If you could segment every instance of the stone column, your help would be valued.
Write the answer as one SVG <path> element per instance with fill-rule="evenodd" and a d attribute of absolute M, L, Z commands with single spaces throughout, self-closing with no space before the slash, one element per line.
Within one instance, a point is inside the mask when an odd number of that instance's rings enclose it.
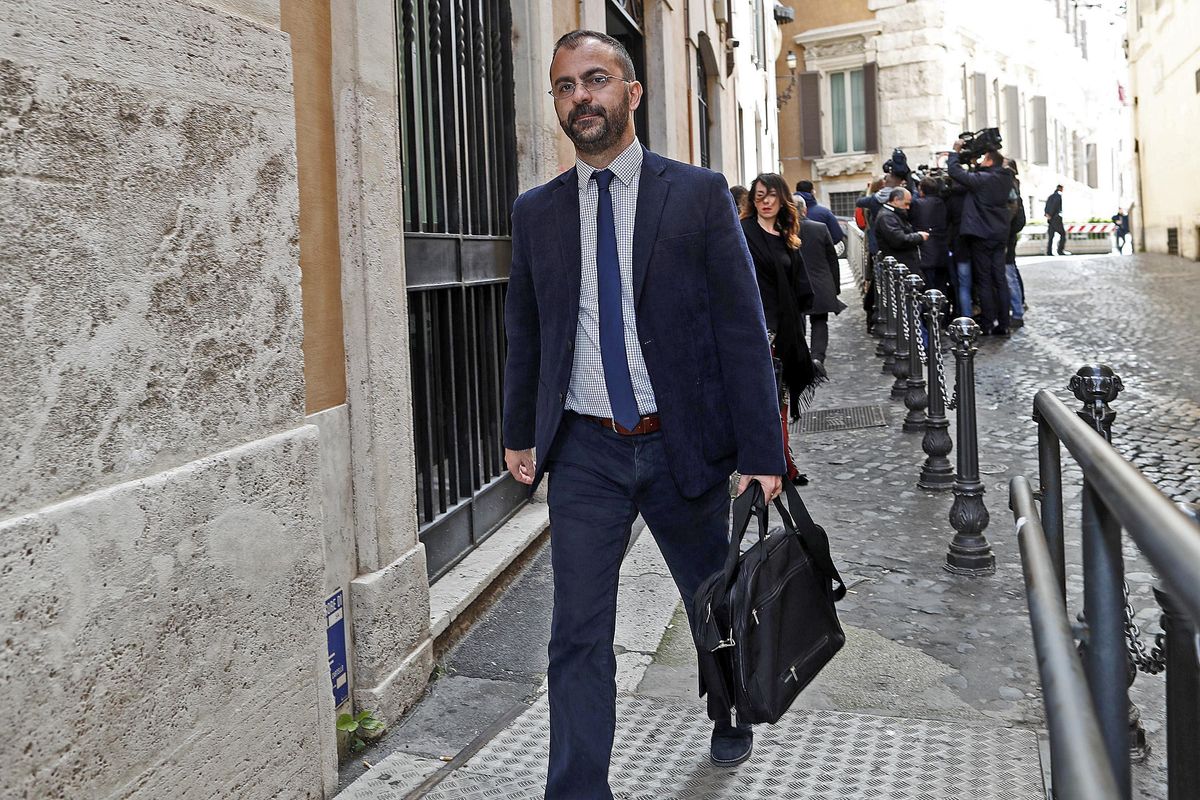
<path fill-rule="evenodd" d="M 393 720 L 422 693 L 432 666 L 432 644 L 429 633 L 429 594 L 424 549 L 417 536 L 407 301 L 404 266 L 398 102 L 395 4 L 387 0 L 363 0 L 332 5 L 333 90 L 338 171 L 339 226 L 342 238 L 342 280 L 355 530 L 360 574 L 351 584 L 356 705 Z"/>

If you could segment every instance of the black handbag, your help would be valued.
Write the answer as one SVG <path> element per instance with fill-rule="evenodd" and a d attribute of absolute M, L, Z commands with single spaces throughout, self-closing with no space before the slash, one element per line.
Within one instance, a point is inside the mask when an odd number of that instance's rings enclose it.
<path fill-rule="evenodd" d="M 767 528 L 767 508 L 761 487 L 756 481 L 733 503 L 733 530 L 725 566 L 702 583 L 693 598 L 692 623 L 700 670 L 700 696 L 707 696 L 708 714 L 713 720 L 728 719 L 731 709 L 735 709 L 738 723 L 775 723 L 846 641 L 833 604 L 844 597 L 846 588 L 831 558 L 826 532 L 812 520 L 795 486 L 784 479 L 788 508 L 778 499 L 774 501 L 783 525 L 783 533 L 769 534 Z M 739 547 L 752 516 L 758 519 L 759 541 L 742 554 Z"/>

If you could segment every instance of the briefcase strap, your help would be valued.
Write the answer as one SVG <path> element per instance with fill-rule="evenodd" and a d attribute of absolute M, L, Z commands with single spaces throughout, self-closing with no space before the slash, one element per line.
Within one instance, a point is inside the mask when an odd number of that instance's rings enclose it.
<path fill-rule="evenodd" d="M 776 508 L 783 520 L 785 528 L 796 532 L 801 538 L 808 553 L 819 571 L 834 584 L 833 595 L 835 601 L 843 599 L 846 593 L 846 587 L 840 574 L 833 562 L 829 547 L 828 537 L 812 518 L 797 489 L 791 481 L 784 478 L 784 490 L 789 502 L 786 507 L 779 497 L 774 500 Z"/>

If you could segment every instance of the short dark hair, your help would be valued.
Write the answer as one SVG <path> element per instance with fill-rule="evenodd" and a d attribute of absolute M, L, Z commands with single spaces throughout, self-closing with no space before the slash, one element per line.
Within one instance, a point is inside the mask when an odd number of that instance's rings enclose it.
<path fill-rule="evenodd" d="M 925 177 L 920 182 L 919 187 L 924 196 L 934 196 L 938 195 L 939 189 L 937 180 L 931 177 Z"/>
<path fill-rule="evenodd" d="M 614 52 L 621 67 L 624 79 L 632 81 L 637 80 L 634 65 L 630 54 L 622 43 L 608 34 L 592 30 L 578 29 L 565 34 L 556 41 L 552 53 L 552 60 L 560 49 L 574 50 L 584 41 L 590 39 L 598 41 L 610 47 Z"/>
<path fill-rule="evenodd" d="M 993 166 L 1003 167 L 1004 163 L 1004 158 L 999 149 L 994 148 L 990 148 L 984 151 L 984 155 L 989 158 Z"/>
<path fill-rule="evenodd" d="M 1056 186 L 1056 191 L 1060 191 L 1064 189 L 1063 185 L 1060 184 Z"/>
<path fill-rule="evenodd" d="M 908 193 L 907 189 L 903 187 L 897 187 L 892 189 L 888 196 L 888 203 L 898 200 L 902 200 Z"/>
<path fill-rule="evenodd" d="M 796 188 L 798 192 L 803 192 L 812 193 L 814 190 L 814 186 L 812 182 L 808 180 L 802 180 L 797 183 Z"/>

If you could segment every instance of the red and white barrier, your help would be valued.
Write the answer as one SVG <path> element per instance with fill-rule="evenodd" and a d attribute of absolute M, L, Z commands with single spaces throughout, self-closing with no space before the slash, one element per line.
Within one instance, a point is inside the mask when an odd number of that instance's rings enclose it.
<path fill-rule="evenodd" d="M 1115 232 L 1116 225 L 1111 223 L 1094 223 L 1072 224 L 1065 225 L 1065 231 L 1068 233 L 1101 233 L 1106 234 Z"/>

